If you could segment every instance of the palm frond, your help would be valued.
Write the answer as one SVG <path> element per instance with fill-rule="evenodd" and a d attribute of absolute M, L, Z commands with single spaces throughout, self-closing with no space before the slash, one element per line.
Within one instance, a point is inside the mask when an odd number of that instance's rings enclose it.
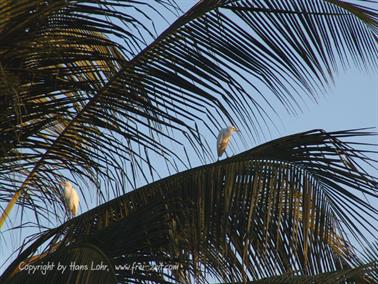
<path fill-rule="evenodd" d="M 151 43 L 147 44 L 142 34 L 150 31 L 143 23 L 143 19 L 151 20 L 146 14 L 137 9 L 135 1 L 37 1 L 30 2 L 25 0 L 16 5 L 4 0 L 4 17 L 1 23 L 1 62 L 5 81 L 13 82 L 17 95 L 10 94 L 3 99 L 5 112 L 0 127 L 3 142 L 1 162 L 2 199 L 10 201 L 15 192 L 29 191 L 26 206 L 36 209 L 38 205 L 58 215 L 50 204 L 60 204 L 60 195 L 56 186 L 57 180 L 67 178 L 67 170 L 71 174 L 69 178 L 85 184 L 89 181 L 105 193 L 117 196 L 126 191 L 125 186 L 137 188 L 139 178 L 148 182 L 159 176 L 152 159 L 159 156 L 171 172 L 190 166 L 187 149 L 192 147 L 202 163 L 212 158 L 210 147 L 200 134 L 215 135 L 217 129 L 229 122 L 243 126 L 255 142 L 269 123 L 268 109 L 277 110 L 275 99 L 291 113 L 300 107 L 304 92 L 313 97 L 327 85 L 338 65 L 347 65 L 350 60 L 363 65 L 377 66 L 375 38 L 377 34 L 376 10 L 339 1 L 292 1 L 290 5 L 280 1 L 246 1 L 236 0 L 200 1 Z M 133 16 L 121 10 L 129 6 L 140 12 Z M 119 44 L 112 37 L 127 41 L 124 47 Z M 128 32 L 127 26 L 135 27 L 136 33 Z M 173 2 L 156 1 L 166 7 Z M 149 7 L 150 1 L 141 3 Z"/>
<path fill-rule="evenodd" d="M 372 263 L 354 268 L 348 269 L 344 269 L 339 271 L 323 273 L 317 275 L 311 276 L 277 276 L 255 281 L 247 282 L 249 284 L 354 284 L 361 283 L 370 284 L 374 283 L 373 280 L 366 277 L 367 271 L 372 269 L 376 269 L 376 263 Z"/>
<path fill-rule="evenodd" d="M 115 130 L 112 122 L 90 124 L 83 136 L 77 135 L 78 128 L 66 130 L 76 113 L 80 112 L 96 92 L 109 81 L 132 54 L 139 51 L 146 45 L 145 40 L 140 34 L 127 31 L 127 26 L 147 31 L 148 25 L 139 21 L 148 19 L 147 10 L 158 12 L 156 7 L 147 3 L 124 1 L 120 4 L 116 1 L 22 1 L 15 3 L 11 1 L 1 1 L 0 70 L 0 161 L 1 199 L 10 201 L 2 217 L 7 216 L 13 205 L 24 192 L 26 188 L 30 189 L 28 196 L 34 198 L 34 191 L 39 193 L 46 203 L 42 207 L 47 207 L 52 200 L 59 200 L 59 195 L 54 184 L 60 178 L 66 176 L 58 170 L 72 170 L 72 176 L 86 178 L 99 186 L 96 173 L 105 173 L 99 164 L 110 165 L 110 161 L 98 160 L 95 146 L 87 141 L 94 139 L 104 142 L 98 135 L 100 126 Z M 30 197 L 18 202 L 22 206 L 38 209 L 38 205 Z M 117 7 L 135 9 L 139 19 L 125 13 L 115 12 Z M 170 1 L 155 1 L 162 7 L 170 7 L 174 4 Z M 54 140 L 62 135 L 65 137 L 58 141 L 66 146 L 59 149 Z M 125 28 L 112 22 L 111 18 L 115 18 L 124 24 Z M 75 156 L 76 166 L 66 162 Z M 124 46 L 116 42 L 121 40 L 125 42 Z M 144 12 L 140 11 L 140 6 L 145 8 Z M 37 213 L 45 216 L 45 211 Z M 6 218 L 2 218 L 0 228 Z"/>
<path fill-rule="evenodd" d="M 116 280 L 112 264 L 106 256 L 102 253 L 100 249 L 93 245 L 89 244 L 83 244 L 79 247 L 71 247 L 65 250 L 61 250 L 47 256 L 37 256 L 33 259 L 27 260 L 14 271 L 13 277 L 11 283 L 72 283 L 73 279 L 78 283 L 117 283 Z"/>
<path fill-rule="evenodd" d="M 284 275 L 272 277 L 255 281 L 247 282 L 253 284 L 273 283 L 290 284 L 300 283 L 307 284 L 315 284 L 317 283 L 322 284 L 363 283 L 371 284 L 373 283 L 377 283 L 378 279 L 378 247 L 376 242 L 373 242 L 366 248 L 362 258 L 349 269 L 344 269 L 337 271 L 329 272 L 311 276 L 301 275 Z M 297 271 L 295 274 L 299 274 Z"/>
<path fill-rule="evenodd" d="M 361 267 L 367 264 L 371 264 L 366 267 L 365 272 L 366 273 L 364 273 L 366 277 L 370 282 L 371 283 L 377 283 L 378 281 L 378 243 L 375 239 L 375 241 L 369 243 L 369 245 L 363 247 L 363 251 L 360 254 L 363 256 L 353 265 L 356 267 L 361 266 Z"/>
<path fill-rule="evenodd" d="M 93 244 L 101 249 L 117 268 L 136 263 L 149 265 L 161 263 L 180 266 L 180 270 L 162 271 L 134 271 L 118 269 L 117 281 L 121 283 L 156 281 L 162 278 L 166 281 L 190 283 L 193 278 L 203 282 L 209 274 L 225 282 L 250 281 L 302 270 L 305 276 L 345 269 L 344 273 L 349 273 L 358 260 L 346 233 L 347 229 L 361 241 L 365 238 L 356 226 L 363 225 L 376 235 L 377 209 L 364 201 L 359 194 L 363 192 L 371 195 L 374 200 L 378 197 L 377 179 L 363 171 L 369 163 L 377 164 L 366 156 L 363 149 L 352 148 L 349 138 L 374 134 L 363 130 L 351 130 L 328 133 L 319 129 L 274 140 L 243 153 L 216 163 L 189 170 L 148 185 L 106 203 L 75 218 L 55 229 L 46 232 L 31 245 L 25 249 L 3 275 L 3 279 L 7 278 L 23 259 L 32 257 L 41 246 L 45 248 L 44 252 L 58 245 L 57 251 L 85 242 Z M 352 177 L 356 182 L 350 183 Z"/>

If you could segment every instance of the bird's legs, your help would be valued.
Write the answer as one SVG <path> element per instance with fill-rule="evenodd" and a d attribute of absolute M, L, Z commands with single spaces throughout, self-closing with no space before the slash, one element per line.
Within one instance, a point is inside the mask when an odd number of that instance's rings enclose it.
<path fill-rule="evenodd" d="M 68 210 L 66 210 L 65 218 L 65 222 L 68 222 L 71 218 L 72 220 L 71 212 Z"/>

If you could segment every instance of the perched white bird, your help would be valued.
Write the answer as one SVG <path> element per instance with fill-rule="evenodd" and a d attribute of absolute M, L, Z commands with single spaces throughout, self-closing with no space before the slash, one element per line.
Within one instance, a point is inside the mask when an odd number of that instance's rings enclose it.
<path fill-rule="evenodd" d="M 233 126 L 230 126 L 226 128 L 220 130 L 217 140 L 217 149 L 218 159 L 222 156 L 226 149 L 233 133 L 236 132 L 240 131 L 239 130 Z"/>
<path fill-rule="evenodd" d="M 64 181 L 60 184 L 64 187 L 64 197 L 66 205 L 66 207 L 69 211 L 69 215 L 71 213 L 73 217 L 77 215 L 79 204 L 80 200 L 77 192 L 73 187 L 70 181 Z"/>

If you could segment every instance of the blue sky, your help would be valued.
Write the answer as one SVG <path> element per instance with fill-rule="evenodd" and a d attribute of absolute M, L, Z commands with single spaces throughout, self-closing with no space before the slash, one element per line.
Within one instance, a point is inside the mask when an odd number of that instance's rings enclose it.
<path fill-rule="evenodd" d="M 324 94 L 320 99 L 318 104 L 309 104 L 304 113 L 297 116 L 286 116 L 283 120 L 283 124 L 285 129 L 285 133 L 296 132 L 313 128 L 323 128 L 327 130 L 335 130 L 366 127 L 378 127 L 378 74 L 362 72 L 354 68 L 338 74 L 335 81 L 335 86 L 330 89 L 328 93 Z M 376 137 L 371 140 L 378 142 Z"/>

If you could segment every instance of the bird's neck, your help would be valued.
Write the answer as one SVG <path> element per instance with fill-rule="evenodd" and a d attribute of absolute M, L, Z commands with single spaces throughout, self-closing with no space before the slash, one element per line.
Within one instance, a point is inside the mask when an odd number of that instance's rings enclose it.
<path fill-rule="evenodd" d="M 65 186 L 65 193 L 69 193 L 68 194 L 72 192 L 72 187 L 71 186 L 67 186 L 66 188 Z"/>

